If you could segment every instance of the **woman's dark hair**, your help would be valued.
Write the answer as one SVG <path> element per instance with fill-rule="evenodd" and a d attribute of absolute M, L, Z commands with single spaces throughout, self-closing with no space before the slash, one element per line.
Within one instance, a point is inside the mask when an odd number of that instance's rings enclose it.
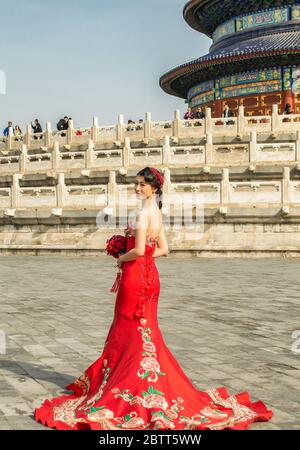
<path fill-rule="evenodd" d="M 156 201 L 160 210 L 162 207 L 162 194 L 163 194 L 160 183 L 157 177 L 148 166 L 143 169 L 137 173 L 137 176 L 143 176 L 145 180 L 145 182 L 149 183 L 152 187 L 157 188 L 156 192 L 155 193 Z"/>

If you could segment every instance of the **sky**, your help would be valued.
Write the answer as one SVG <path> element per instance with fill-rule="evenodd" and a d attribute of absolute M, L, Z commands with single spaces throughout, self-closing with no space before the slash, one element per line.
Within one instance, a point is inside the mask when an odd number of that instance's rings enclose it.
<path fill-rule="evenodd" d="M 90 127 L 94 115 L 98 117 L 100 125 L 116 124 L 119 114 L 124 114 L 125 121 L 142 119 L 147 111 L 152 112 L 152 121 L 172 119 L 175 109 L 186 110 L 185 100 L 166 94 L 159 86 L 159 77 L 171 68 L 198 57 L 208 52 L 212 40 L 189 27 L 183 18 L 182 12 L 187 0 L 17 0 L 10 4 L 7 0 L 0 0 L 1 13 L 0 20 L 0 79 L 6 77 L 5 94 L 0 94 L 0 127 L 4 128 L 10 119 L 25 131 L 26 124 L 38 117 L 44 130 L 46 121 L 50 121 L 54 130 L 59 119 L 65 115 L 73 118 L 75 127 Z"/>

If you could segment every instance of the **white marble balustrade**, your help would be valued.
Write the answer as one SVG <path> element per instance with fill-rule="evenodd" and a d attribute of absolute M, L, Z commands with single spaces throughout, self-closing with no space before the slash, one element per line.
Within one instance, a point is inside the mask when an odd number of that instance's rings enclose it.
<path fill-rule="evenodd" d="M 300 181 L 290 179 L 290 167 L 283 167 L 282 178 L 278 180 L 246 181 L 234 181 L 230 180 L 229 168 L 223 168 L 221 181 L 209 182 L 170 183 L 170 169 L 165 169 L 166 186 L 164 186 L 164 194 L 163 201 L 166 206 L 171 203 L 177 204 L 183 201 L 183 197 L 199 201 L 202 205 L 220 207 L 224 206 L 267 205 L 279 205 L 300 204 Z M 116 171 L 110 171 L 108 184 L 97 185 L 89 184 L 65 184 L 65 173 L 59 173 L 55 186 L 32 186 L 26 187 L 22 186 L 22 174 L 14 174 L 11 187 L 0 187 L 0 208 L 42 209 L 49 208 L 82 209 L 95 209 L 116 204 L 127 204 L 134 207 L 136 200 L 132 183 L 124 185 L 116 183 Z"/>
<path fill-rule="evenodd" d="M 13 135 L 11 129 L 8 138 L 2 137 L 0 141 L 0 149 L 16 150 L 21 148 L 22 144 L 26 144 L 28 149 L 37 149 L 41 146 L 51 147 L 56 140 L 61 144 L 78 145 L 86 143 L 91 139 L 96 143 L 103 144 L 117 143 L 124 145 L 126 137 L 133 141 L 143 141 L 151 139 L 162 139 L 166 136 L 176 139 L 185 138 L 198 138 L 210 133 L 213 137 L 218 136 L 237 136 L 248 135 L 252 132 L 260 133 L 269 132 L 274 134 L 300 131 L 300 115 L 279 115 L 277 105 L 273 105 L 272 114 L 267 116 L 244 116 L 244 107 L 240 105 L 237 117 L 223 118 L 211 118 L 211 108 L 206 108 L 206 117 L 202 119 L 185 120 L 180 117 L 180 111 L 176 109 L 173 120 L 153 121 L 150 112 L 146 113 L 143 121 L 130 124 L 124 122 L 124 117 L 121 113 L 117 123 L 112 125 L 99 125 L 97 116 L 93 118 L 93 124 L 89 127 L 74 128 L 73 120 L 69 120 L 69 129 L 61 131 L 51 131 L 51 123 L 46 121 L 46 130 L 37 134 L 32 133 L 31 125 L 27 125 L 26 134 L 17 137 Z"/>
<path fill-rule="evenodd" d="M 42 146 L 38 149 L 28 149 L 24 143 L 19 150 L 11 151 L 4 149 L 0 149 L 0 176 L 15 173 L 42 173 L 49 170 L 56 172 L 67 172 L 71 170 L 80 171 L 84 169 L 92 170 L 121 169 L 126 170 L 146 165 L 162 167 L 191 168 L 195 167 L 234 166 L 253 164 L 272 164 L 281 165 L 286 162 L 300 164 L 300 129 L 295 135 L 294 140 L 270 140 L 266 142 L 258 142 L 257 132 L 251 132 L 250 140 L 246 141 L 217 143 L 213 142 L 212 135 L 208 134 L 198 145 L 188 143 L 182 144 L 173 142 L 169 136 L 165 136 L 160 145 L 153 146 L 149 144 L 132 147 L 130 139 L 126 137 L 124 145 L 101 149 L 95 148 L 95 142 L 91 140 L 84 146 L 72 146 L 68 144 L 61 144 L 57 141 L 53 142 L 53 147 Z"/>

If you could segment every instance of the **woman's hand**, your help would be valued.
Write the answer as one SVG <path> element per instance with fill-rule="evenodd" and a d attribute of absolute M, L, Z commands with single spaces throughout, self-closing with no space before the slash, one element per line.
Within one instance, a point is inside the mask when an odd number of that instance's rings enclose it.
<path fill-rule="evenodd" d="M 122 265 L 125 263 L 122 261 L 122 256 L 120 256 L 117 261 L 117 267 L 118 265 L 119 269 L 122 269 Z"/>

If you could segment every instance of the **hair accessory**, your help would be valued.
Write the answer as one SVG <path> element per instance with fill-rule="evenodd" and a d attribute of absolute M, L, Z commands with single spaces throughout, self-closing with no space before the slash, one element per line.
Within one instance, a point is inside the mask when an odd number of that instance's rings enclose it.
<path fill-rule="evenodd" d="M 161 186 L 162 187 L 164 183 L 164 179 L 160 172 L 155 168 L 154 167 L 150 167 L 151 171 L 155 174 L 159 181 Z"/>

